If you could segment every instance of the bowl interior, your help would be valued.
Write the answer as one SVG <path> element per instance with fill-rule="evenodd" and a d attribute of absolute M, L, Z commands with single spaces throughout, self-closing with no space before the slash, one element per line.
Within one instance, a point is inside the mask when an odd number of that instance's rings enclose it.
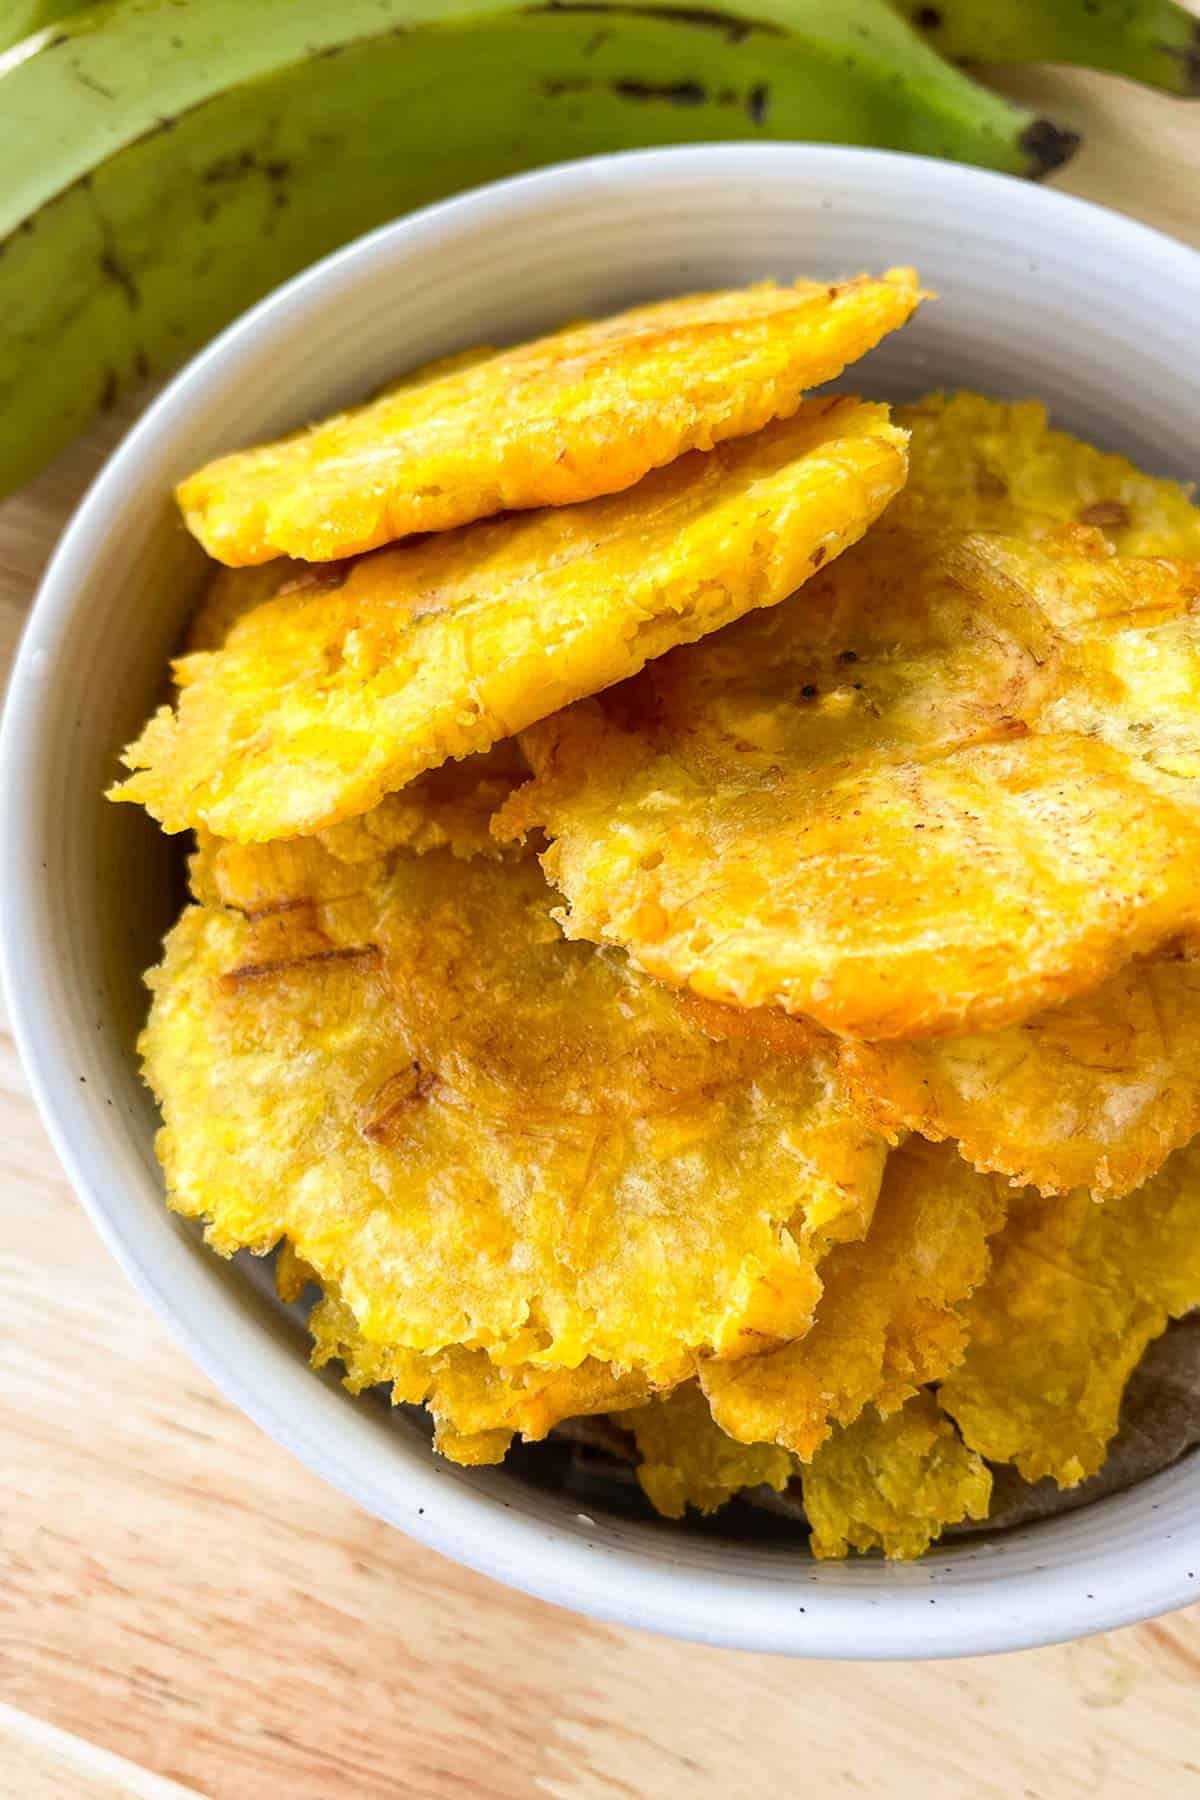
<path fill-rule="evenodd" d="M 541 1489 L 511 1470 L 462 1471 L 432 1459 L 420 1430 L 307 1371 L 302 1335 L 259 1280 L 210 1256 L 166 1210 L 152 1144 L 157 1117 L 138 1076 L 133 1046 L 145 1003 L 141 977 L 180 898 L 167 843 L 139 812 L 102 801 L 118 755 L 156 701 L 204 564 L 170 505 L 172 482 L 211 454 L 293 426 L 358 397 L 410 365 L 479 341 L 502 343 L 576 317 L 688 289 L 801 273 L 829 277 L 911 261 L 942 297 L 853 371 L 845 386 L 890 399 L 963 384 L 1003 396 L 1043 398 L 1058 423 L 1166 474 L 1195 474 L 1200 385 L 1194 353 L 1200 257 L 1110 215 L 1004 179 L 915 159 L 817 147 L 723 147 L 599 160 L 500 185 L 379 232 L 283 290 L 200 357 L 152 408 L 101 476 L 59 549 L 23 645 L 5 720 L 6 957 L 11 1004 L 39 1098 L 71 1174 L 116 1253 L 220 1385 L 282 1442 L 381 1516 L 502 1579 L 597 1614 L 745 1647 L 831 1655 L 940 1655 L 1029 1644 L 1126 1621 L 1181 1603 L 1200 1567 L 1200 1528 L 1193 1522 L 1200 1472 L 1189 1460 L 1136 1490 L 1059 1520 L 952 1547 L 914 1566 L 818 1565 L 786 1544 L 744 1542 L 580 1512 L 577 1498 Z"/>

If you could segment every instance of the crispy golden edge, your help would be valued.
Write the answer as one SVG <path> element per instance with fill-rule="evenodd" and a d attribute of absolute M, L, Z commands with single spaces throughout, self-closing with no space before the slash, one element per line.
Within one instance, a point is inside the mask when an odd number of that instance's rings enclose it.
<path fill-rule="evenodd" d="M 450 1460 L 470 1464 L 501 1461 L 516 1434 L 528 1441 L 542 1440 L 561 1420 L 647 1404 L 656 1394 L 667 1393 L 692 1372 L 689 1359 L 647 1370 L 624 1372 L 591 1360 L 572 1370 L 550 1370 L 522 1363 L 500 1368 L 483 1351 L 454 1347 L 432 1353 L 372 1344 L 363 1338 L 350 1308 L 336 1294 L 325 1294 L 310 1314 L 314 1367 L 321 1368 L 336 1360 L 344 1365 L 344 1383 L 353 1394 L 376 1385 L 389 1385 L 393 1404 L 425 1405 L 435 1423 L 434 1448 Z"/>
<path fill-rule="evenodd" d="M 993 1477 L 981 1458 L 966 1446 L 931 1394 L 923 1390 L 885 1418 L 869 1407 L 856 1422 L 833 1433 L 801 1474 L 804 1503 L 811 1527 L 810 1548 L 819 1560 L 879 1549 L 891 1560 L 912 1560 L 922 1555 L 947 1525 L 987 1518 Z"/>
<path fill-rule="evenodd" d="M 200 829 L 188 867 L 192 894 L 205 905 L 230 907 L 252 916 L 300 902 L 327 903 L 359 894 L 400 855 L 447 849 L 458 858 L 512 856 L 520 852 L 499 843 L 490 830 L 490 819 L 527 777 L 528 767 L 514 739 L 465 760 L 441 766 L 385 799 L 368 813 L 311 836 L 243 847 Z"/>
<path fill-rule="evenodd" d="M 666 1518 L 681 1519 L 689 1507 L 707 1515 L 717 1510 L 742 1490 L 764 1485 L 780 1493 L 787 1486 L 793 1471 L 793 1460 L 787 1452 L 768 1444 L 745 1445 L 731 1438 L 715 1424 L 704 1395 L 693 1381 L 652 1402 L 613 1413 L 614 1423 L 634 1436 L 640 1458 L 636 1471 L 639 1484 L 657 1512 Z"/>
<path fill-rule="evenodd" d="M 942 1378 L 962 1359 L 967 1337 L 964 1303 L 987 1275 L 990 1240 L 1002 1225 L 1009 1197 L 1001 1182 L 970 1170 L 950 1149 L 913 1138 L 889 1156 L 881 1193 L 864 1242 L 836 1246 L 822 1263 L 823 1289 L 812 1328 L 796 1342 L 732 1363 L 714 1357 L 700 1361 L 698 1376 L 718 1425 L 742 1443 L 774 1443 L 808 1462 L 837 1425 L 851 1425 L 869 1403 L 885 1414 L 895 1410 L 922 1385 Z"/>
<path fill-rule="evenodd" d="M 1097 1199 L 1120 1197 L 1152 1178 L 1170 1154 L 1200 1131 L 1200 962 L 1177 956 L 1153 962 L 1133 961 L 1098 988 L 1015 1027 L 948 1040 L 875 1042 L 831 1038 L 809 1022 L 773 1008 L 742 1009 L 681 994 L 681 1004 L 711 1038 L 751 1038 L 771 1045 L 780 1055 L 806 1057 L 821 1047 L 833 1053 L 850 1099 L 892 1145 L 912 1131 L 935 1142 L 952 1139 L 967 1162 L 983 1173 L 998 1173 L 1050 1195 L 1087 1187 Z"/>
<path fill-rule="evenodd" d="M 1061 1487 L 1073 1486 L 1100 1468 L 1117 1428 L 1124 1386 L 1147 1345 L 1169 1322 L 1200 1303 L 1200 1144 L 1200 1139 L 1174 1153 L 1156 1177 L 1131 1194 L 1097 1204 L 1084 1192 L 1044 1199 L 1027 1190 L 1014 1197 L 1010 1220 L 993 1243 L 993 1269 L 965 1306 L 966 1352 L 942 1385 L 940 1399 L 970 1446 L 991 1460 L 1012 1462 L 1029 1482 L 1051 1476 Z"/>
<path fill-rule="evenodd" d="M 1155 1174 L 1170 1154 L 1200 1131 L 1200 963 L 1177 960 L 1131 963 L 1089 992 L 1017 1025 L 986 1034 L 928 1042 L 867 1043 L 843 1039 L 838 1046 L 838 1067 L 856 1105 L 890 1139 L 911 1130 L 936 1141 L 952 1137 L 969 1163 L 1052 1195 L 1087 1187 L 1098 1200 L 1127 1195 Z"/>
<path fill-rule="evenodd" d="M 666 1518 L 681 1519 L 689 1508 L 708 1515 L 744 1491 L 765 1487 L 781 1494 L 799 1474 L 813 1555 L 821 1560 L 879 1548 L 891 1559 L 908 1560 L 921 1556 L 947 1525 L 986 1518 L 993 1478 L 980 1456 L 967 1448 L 931 1393 L 923 1388 L 886 1416 L 869 1404 L 851 1425 L 835 1427 L 807 1464 L 799 1465 L 788 1452 L 770 1444 L 744 1444 L 730 1438 L 714 1420 L 696 1383 L 688 1382 L 656 1401 L 614 1414 L 613 1423 L 633 1435 L 638 1453 L 637 1480 L 656 1511 Z"/>

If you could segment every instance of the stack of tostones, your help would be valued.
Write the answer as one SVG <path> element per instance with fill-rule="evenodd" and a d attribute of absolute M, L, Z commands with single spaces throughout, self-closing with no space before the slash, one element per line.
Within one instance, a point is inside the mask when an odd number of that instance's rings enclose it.
<path fill-rule="evenodd" d="M 170 1203 L 223 1255 L 276 1252 L 280 1296 L 310 1296 L 314 1361 L 430 1412 L 438 1453 L 483 1464 L 586 1415 L 603 1415 L 654 1508 L 670 1519 L 744 1495 L 804 1512 L 814 1555 L 919 1556 L 947 1526 L 987 1519 L 994 1464 L 1069 1487 L 1097 1471 L 1117 1430 L 1124 1386 L 1146 1347 L 1200 1295 L 1200 886 L 1200 514 L 1181 489 L 1050 429 L 1041 407 L 959 395 L 897 410 L 847 396 L 805 397 L 909 318 L 922 296 L 910 271 L 749 290 L 660 303 L 507 351 L 467 353 L 417 372 L 363 407 L 283 442 L 226 456 L 181 484 L 180 506 L 218 567 L 174 671 L 178 692 L 130 748 L 116 796 L 195 836 L 189 904 L 168 936 L 142 1044 Z"/>

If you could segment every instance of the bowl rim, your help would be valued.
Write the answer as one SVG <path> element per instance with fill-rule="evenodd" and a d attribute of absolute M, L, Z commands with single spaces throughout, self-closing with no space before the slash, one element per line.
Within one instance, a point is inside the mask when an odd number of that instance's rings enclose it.
<path fill-rule="evenodd" d="M 879 1579 L 820 1592 L 804 1583 L 697 1572 L 667 1544 L 644 1552 L 587 1539 L 439 1476 L 431 1461 L 413 1459 L 401 1482 L 384 1483 L 332 1454 L 320 1383 L 302 1369 L 314 1400 L 289 1409 L 256 1377 L 260 1364 L 240 1361 L 226 1298 L 212 1282 L 194 1284 L 185 1309 L 169 1260 L 121 1229 L 109 1202 L 116 1159 L 105 1146 L 101 1100 L 76 1080 L 56 1012 L 48 962 L 54 948 L 38 930 L 41 890 L 31 796 L 52 718 L 38 659 L 70 618 L 91 543 L 114 503 L 218 370 L 259 353 L 283 315 L 323 306 L 384 254 L 416 254 L 485 220 L 535 214 L 546 204 L 676 174 L 715 180 L 788 172 L 809 183 L 854 172 L 878 184 L 882 204 L 889 183 L 917 183 L 947 205 L 985 206 L 1023 214 L 1032 233 L 1070 228 L 1103 240 L 1111 262 L 1137 269 L 1148 292 L 1156 279 L 1184 280 L 1200 296 L 1200 254 L 1162 233 L 1089 202 L 987 171 L 894 152 L 815 144 L 726 143 L 621 153 L 567 162 L 478 188 L 381 226 L 299 273 L 236 320 L 184 367 L 145 410 L 89 485 L 45 571 L 14 659 L 0 733 L 0 855 L 6 898 L 0 913 L 0 963 L 15 1040 L 42 1120 L 68 1177 L 112 1254 L 176 1339 L 225 1396 L 307 1467 L 380 1518 L 456 1561 L 536 1597 L 600 1618 L 724 1647 L 861 1660 L 940 1657 L 1035 1647 L 1142 1620 L 1192 1600 L 1183 1562 L 1200 1559 L 1200 1520 L 1152 1580 L 1155 1544 L 1116 1567 L 1104 1551 L 1076 1561 L 1067 1591 L 1053 1572 L 947 1591 L 930 1562 L 929 1581 L 888 1590 L 888 1567 L 877 1564 Z M 1052 1538 L 1059 1520 L 1022 1528 Z"/>

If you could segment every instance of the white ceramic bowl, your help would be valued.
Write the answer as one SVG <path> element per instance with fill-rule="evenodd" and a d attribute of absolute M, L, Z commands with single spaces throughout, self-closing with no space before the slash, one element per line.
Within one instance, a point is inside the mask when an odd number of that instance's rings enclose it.
<path fill-rule="evenodd" d="M 574 1504 L 502 1471 L 464 1471 L 434 1459 L 415 1426 L 309 1372 L 302 1334 L 240 1267 L 221 1263 L 166 1211 L 152 1147 L 156 1118 L 131 1050 L 144 1002 L 140 981 L 171 911 L 164 840 L 137 811 L 101 800 L 117 756 L 154 703 L 193 593 L 200 559 L 172 512 L 171 483 L 213 453 L 293 426 L 366 392 L 401 368 L 479 340 L 499 342 L 669 292 L 804 272 L 827 276 L 912 261 L 942 296 L 849 377 L 868 394 L 901 398 L 943 383 L 1045 398 L 1060 423 L 1164 473 L 1198 474 L 1200 256 L 1105 211 L 1012 180 L 921 159 L 819 146 L 720 146 L 599 159 L 500 184 L 398 222 L 327 260 L 254 310 L 190 365 L 148 411 L 92 487 L 48 570 L 13 675 L 2 739 L 3 954 L 13 1020 L 38 1100 L 63 1162 L 114 1254 L 215 1383 L 279 1442 L 382 1519 L 500 1580 L 596 1616 L 743 1648 L 848 1658 L 940 1656 L 1029 1646 L 1143 1618 L 1191 1599 L 1200 1573 L 1200 1461 L 1193 1457 L 1136 1489 L 1065 1518 L 945 1549 L 914 1566 L 818 1565 L 788 1546 L 722 1544 L 675 1528 L 580 1516 Z"/>

